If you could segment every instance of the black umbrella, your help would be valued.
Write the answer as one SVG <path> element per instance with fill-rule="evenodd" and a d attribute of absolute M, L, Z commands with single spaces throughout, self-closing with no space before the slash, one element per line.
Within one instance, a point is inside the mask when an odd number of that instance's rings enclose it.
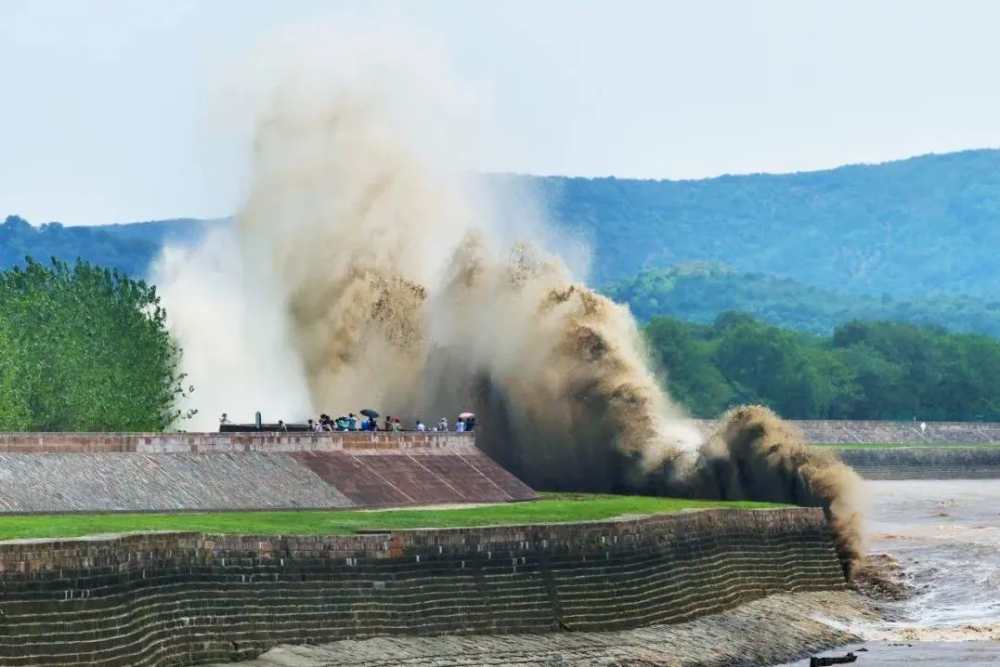
<path fill-rule="evenodd" d="M 377 411 L 371 409 L 363 409 L 359 413 L 372 419 L 378 418 L 379 414 Z"/>

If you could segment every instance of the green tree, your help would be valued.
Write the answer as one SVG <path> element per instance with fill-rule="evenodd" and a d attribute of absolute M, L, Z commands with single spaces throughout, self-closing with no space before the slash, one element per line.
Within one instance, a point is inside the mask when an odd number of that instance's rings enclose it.
<path fill-rule="evenodd" d="M 20 382 L 23 376 L 23 370 L 19 367 L 20 357 L 15 352 L 11 338 L 4 323 L 0 319 L 0 430 L 7 431 L 22 431 L 30 429 L 30 411 L 23 388 Z"/>
<path fill-rule="evenodd" d="M 754 402 L 768 405 L 786 417 L 797 418 L 969 420 L 1000 420 L 1000 342 L 986 336 L 950 333 L 940 328 L 890 322 L 849 322 L 837 328 L 831 337 L 813 336 L 762 324 L 747 314 L 730 312 L 720 315 L 713 325 L 695 324 L 663 317 L 653 318 L 645 329 L 648 345 L 665 371 L 668 391 L 696 416 L 714 416 L 736 403 Z"/>
<path fill-rule="evenodd" d="M 0 328 L 7 333 L 0 343 L 10 351 L 6 372 L 17 387 L 10 400 L 12 414 L 29 430 L 133 431 L 162 430 L 182 416 L 176 402 L 185 392 L 179 367 L 180 351 L 166 330 L 166 315 L 154 288 L 117 272 L 80 262 L 72 266 L 54 259 L 49 267 L 28 259 L 25 266 L 0 273 Z"/>
<path fill-rule="evenodd" d="M 698 334 L 702 327 L 667 318 L 655 318 L 646 329 L 646 336 L 659 368 L 663 369 L 670 392 L 676 400 L 685 405 L 697 416 L 711 417 L 720 413 L 733 402 L 735 391 L 712 361 L 713 345 Z"/>

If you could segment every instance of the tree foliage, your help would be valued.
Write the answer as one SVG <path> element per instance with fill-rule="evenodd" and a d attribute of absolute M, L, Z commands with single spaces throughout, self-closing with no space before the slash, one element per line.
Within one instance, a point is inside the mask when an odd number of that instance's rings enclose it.
<path fill-rule="evenodd" d="M 711 323 L 720 314 L 729 311 L 745 312 L 776 326 L 817 334 L 830 334 L 837 325 L 852 320 L 883 320 L 945 326 L 950 330 L 986 334 L 1000 338 L 1000 301 L 963 296 L 933 295 L 896 298 L 888 294 L 873 296 L 809 287 L 794 280 L 758 273 L 744 273 L 721 264 L 698 262 L 660 269 L 651 269 L 607 287 L 603 291 L 617 301 L 628 304 L 638 319 L 645 321 L 660 314 L 702 323 Z"/>
<path fill-rule="evenodd" d="M 28 259 L 24 265 L 0 273 L 0 430 L 81 431 L 154 431 L 164 429 L 181 415 L 175 404 L 184 393 L 183 376 L 179 371 L 180 351 L 165 327 L 166 315 L 154 288 L 115 271 L 80 262 L 70 265 L 54 259 L 49 267 Z"/>
<path fill-rule="evenodd" d="M 903 299 L 933 293 L 961 294 L 990 300 L 1000 289 L 1000 273 L 994 270 L 996 249 L 1000 241 L 1000 150 L 975 150 L 914 158 L 874 165 L 852 165 L 829 170 L 787 174 L 755 174 L 680 181 L 591 178 L 493 176 L 493 183 L 539 192 L 549 217 L 562 227 L 588 240 L 593 251 L 591 275 L 595 284 L 604 285 L 634 276 L 641 271 L 695 261 L 723 262 L 742 273 L 759 273 L 791 279 L 812 287 Z"/>
<path fill-rule="evenodd" d="M 836 328 L 831 336 L 817 336 L 766 325 L 745 314 L 725 313 L 709 326 L 665 317 L 654 317 L 645 328 L 649 347 L 660 367 L 665 369 L 666 382 L 671 394 L 697 416 L 714 417 L 733 405 L 750 402 L 768 405 L 784 416 L 797 419 L 1000 420 L 1000 342 L 982 335 L 950 333 L 941 328 L 900 323 L 852 321 Z"/>
<path fill-rule="evenodd" d="M 165 242 L 192 242 L 218 222 L 186 219 L 99 226 L 65 226 L 57 222 L 52 222 L 36 227 L 16 215 L 10 215 L 0 225 L 0 270 L 24 263 L 24 257 L 53 257 L 70 262 L 81 259 L 100 266 L 115 268 L 129 276 L 140 277 L 146 275 L 151 264 Z"/>

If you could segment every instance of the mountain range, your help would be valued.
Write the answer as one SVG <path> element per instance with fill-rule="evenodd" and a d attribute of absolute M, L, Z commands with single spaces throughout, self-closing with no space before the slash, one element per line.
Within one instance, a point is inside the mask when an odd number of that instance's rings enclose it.
<path fill-rule="evenodd" d="M 591 282 L 631 306 L 640 319 L 663 313 L 704 322 L 727 310 L 744 310 L 773 323 L 822 334 L 848 319 L 896 319 L 1000 336 L 1000 272 L 996 256 L 1000 243 L 1000 150 L 983 149 L 918 157 L 875 165 L 852 165 L 829 170 L 786 174 L 758 174 L 680 181 L 487 175 L 492 185 L 533 191 L 556 227 L 588 242 L 591 252 Z M 193 241 L 219 221 L 183 219 L 83 227 L 48 223 L 37 227 L 14 215 L 0 225 L 0 269 L 22 261 L 22 257 L 84 259 L 142 277 L 165 241 Z"/>

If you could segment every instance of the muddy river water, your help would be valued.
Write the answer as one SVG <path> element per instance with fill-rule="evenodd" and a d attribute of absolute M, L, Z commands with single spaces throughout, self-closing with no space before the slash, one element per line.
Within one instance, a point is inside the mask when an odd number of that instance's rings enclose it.
<path fill-rule="evenodd" d="M 1000 665 L 1000 480 L 909 480 L 865 482 L 871 499 L 868 526 L 870 553 L 886 553 L 897 559 L 916 594 L 908 599 L 884 604 L 885 620 L 844 627 L 867 641 L 827 653 L 840 656 L 847 650 L 865 648 L 855 665 L 867 666 L 882 665 Z M 794 665 L 807 665 L 808 660 Z"/>

